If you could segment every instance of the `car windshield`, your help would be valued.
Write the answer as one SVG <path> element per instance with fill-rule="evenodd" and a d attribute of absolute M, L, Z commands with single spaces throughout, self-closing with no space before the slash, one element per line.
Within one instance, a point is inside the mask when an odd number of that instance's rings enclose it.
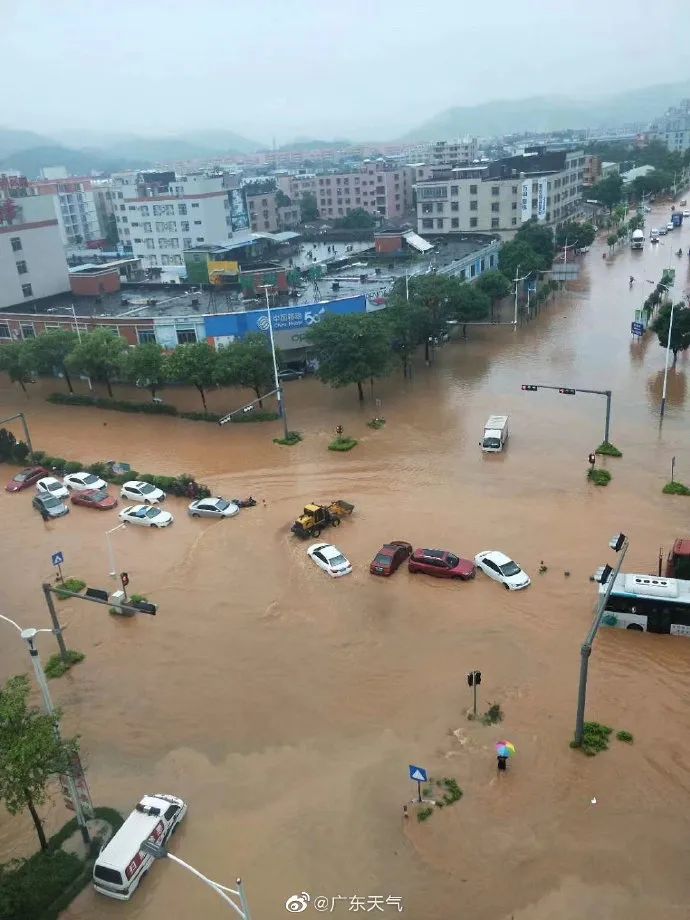
<path fill-rule="evenodd" d="M 15 475 L 13 478 L 15 482 L 24 482 L 30 475 L 32 471 L 24 471 Z"/>
<path fill-rule="evenodd" d="M 381 566 L 388 566 L 391 562 L 391 556 L 387 554 L 378 553 L 374 560 L 374 564 Z"/>
<path fill-rule="evenodd" d="M 45 484 L 49 490 L 54 491 L 61 489 L 63 485 L 57 481 L 52 481 Z"/>
<path fill-rule="evenodd" d="M 460 559 L 456 556 L 452 554 L 448 554 L 447 558 L 447 562 L 450 568 L 454 568 L 459 565 Z"/>
<path fill-rule="evenodd" d="M 89 475 L 84 476 L 82 480 L 84 484 L 88 485 L 92 485 L 98 482 L 98 477 L 92 474 L 87 474 Z"/>
<path fill-rule="evenodd" d="M 337 554 L 339 555 L 334 556 L 329 559 L 329 564 L 333 567 L 348 563 L 346 559 L 342 554 Z"/>
<path fill-rule="evenodd" d="M 141 507 L 136 510 L 131 511 L 130 513 L 132 517 L 140 518 L 145 518 L 147 515 L 147 508 Z"/>
<path fill-rule="evenodd" d="M 138 486 L 139 491 L 144 494 L 148 494 L 155 491 L 155 487 L 150 484 L 146 483 L 140 483 Z"/>
<path fill-rule="evenodd" d="M 230 505 L 230 503 L 222 499 L 218 499 L 216 502 L 211 504 L 211 508 L 212 507 L 219 511 L 223 511 L 227 509 Z"/>
<path fill-rule="evenodd" d="M 499 567 L 500 573 L 505 577 L 510 577 L 521 573 L 520 567 L 513 561 L 509 561 L 509 562 Z"/>
<path fill-rule="evenodd" d="M 53 496 L 48 496 L 43 499 L 42 503 L 44 507 L 49 509 L 54 508 L 61 506 L 62 502 L 57 498 Z"/>
<path fill-rule="evenodd" d="M 483 447 L 494 448 L 500 447 L 500 440 L 497 438 L 485 438 L 483 443 Z"/>
<path fill-rule="evenodd" d="M 161 514 L 159 510 L 154 508 L 150 508 L 145 512 L 144 516 L 150 519 L 155 518 Z"/>
<path fill-rule="evenodd" d="M 107 492 L 101 490 L 93 491 L 87 498 L 88 501 L 96 502 L 100 502 L 108 497 Z"/>

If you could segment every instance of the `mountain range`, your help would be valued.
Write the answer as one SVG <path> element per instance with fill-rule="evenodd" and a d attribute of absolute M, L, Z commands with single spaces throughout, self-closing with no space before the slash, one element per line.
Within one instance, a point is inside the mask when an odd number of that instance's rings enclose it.
<path fill-rule="evenodd" d="M 663 84 L 587 99 L 548 95 L 512 100 L 498 100 L 477 105 L 454 107 L 444 110 L 402 136 L 401 141 L 428 141 L 453 139 L 467 134 L 485 137 L 528 132 L 548 132 L 557 130 L 614 127 L 637 123 L 646 123 L 663 114 L 669 106 L 676 104 L 683 98 L 690 96 L 690 79 L 675 83 Z"/>

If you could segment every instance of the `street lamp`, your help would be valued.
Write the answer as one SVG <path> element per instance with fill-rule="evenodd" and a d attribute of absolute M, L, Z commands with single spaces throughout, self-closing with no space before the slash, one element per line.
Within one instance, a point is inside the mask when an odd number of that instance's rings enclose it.
<path fill-rule="evenodd" d="M 22 628 L 13 620 L 0 614 L 0 618 L 14 627 L 26 643 L 29 651 L 37 683 L 41 691 L 46 711 L 53 719 L 54 732 L 58 741 L 61 741 L 58 724 L 55 715 L 55 711 L 35 641 L 36 637 L 39 632 L 53 633 L 51 629 Z M 84 842 L 90 845 L 90 837 L 86 818 L 71 769 L 66 774 L 70 798 L 74 807 L 78 823 Z"/>
<path fill-rule="evenodd" d="M 140 849 L 145 853 L 156 858 L 168 858 L 184 868 L 200 879 L 220 896 L 223 900 L 227 902 L 238 915 L 244 920 L 251 920 L 246 896 L 241 879 L 236 879 L 237 889 L 233 889 L 211 880 L 196 869 L 178 857 L 171 853 L 163 846 L 154 843 L 148 839 L 142 842 Z M 235 903 L 228 894 L 238 897 L 241 905 Z"/>
<path fill-rule="evenodd" d="M 279 411 L 283 419 L 284 429 L 284 438 L 287 439 L 289 434 L 287 415 L 285 405 L 283 390 L 279 379 L 276 356 L 271 312 L 269 298 L 269 289 L 272 285 L 262 285 L 265 294 L 269 336 L 273 363 L 275 388 L 279 407 Z"/>
<path fill-rule="evenodd" d="M 665 354 L 665 362 L 661 403 L 660 412 L 660 419 L 663 420 L 665 409 L 667 389 L 667 381 L 669 362 L 670 345 L 671 341 L 675 305 L 671 297 L 671 309 L 667 343 Z M 658 286 L 663 288 L 669 295 L 670 286 L 664 284 L 659 282 Z M 654 284 L 654 282 L 647 280 L 649 284 Z"/>
<path fill-rule="evenodd" d="M 574 742 L 575 746 L 581 746 L 583 739 L 588 670 L 588 664 L 592 649 L 592 645 L 600 625 L 605 608 L 629 547 L 629 542 L 626 534 L 618 533 L 610 540 L 609 545 L 619 555 L 615 568 L 608 565 L 600 566 L 593 579 L 602 585 L 606 585 L 606 590 L 600 597 L 592 624 L 583 644 L 582 643 L 575 733 Z"/>
<path fill-rule="evenodd" d="M 114 551 L 110 535 L 117 531 L 126 527 L 126 523 L 124 522 L 119 525 L 105 532 L 106 540 L 108 548 L 110 567 L 109 575 L 113 578 L 117 578 L 117 569 L 115 559 Z"/>

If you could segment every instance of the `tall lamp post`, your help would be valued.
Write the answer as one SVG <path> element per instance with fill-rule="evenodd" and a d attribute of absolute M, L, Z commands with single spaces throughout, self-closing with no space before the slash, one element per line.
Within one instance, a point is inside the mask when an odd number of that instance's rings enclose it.
<path fill-rule="evenodd" d="M 248 904 L 241 879 L 236 879 L 237 889 L 233 889 L 211 880 L 189 864 L 168 851 L 165 847 L 154 843 L 147 839 L 141 843 L 141 850 L 154 858 L 167 858 L 186 869 L 202 881 L 213 890 L 244 920 L 251 920 Z M 229 895 L 239 898 L 240 904 L 235 903 Z"/>
<path fill-rule="evenodd" d="M 26 642 L 29 652 L 37 683 L 41 691 L 46 711 L 54 720 L 54 730 L 57 740 L 61 741 L 59 729 L 55 716 L 55 711 L 45 675 L 36 645 L 36 636 L 41 632 L 53 633 L 52 629 L 21 628 L 16 622 L 5 616 L 0 614 L 0 619 L 10 624 L 19 632 L 22 639 Z M 74 807 L 78 824 L 85 844 L 90 844 L 90 837 L 86 818 L 72 772 L 68 771 L 66 775 L 70 798 Z"/>
<path fill-rule="evenodd" d="M 660 420 L 664 419 L 667 389 L 667 382 L 671 339 L 673 326 L 674 310 L 675 306 L 673 302 L 673 298 L 671 298 L 671 309 L 667 343 L 665 354 L 665 362 L 660 413 Z M 663 287 L 668 295 L 671 287 L 660 282 L 658 286 Z M 647 280 L 650 284 L 654 285 L 654 282 Z"/>
<path fill-rule="evenodd" d="M 576 720 L 574 741 L 576 746 L 581 746 L 583 739 L 589 658 L 591 654 L 593 642 L 599 629 L 604 611 L 614 585 L 615 580 L 619 573 L 629 546 L 629 541 L 625 534 L 620 533 L 614 536 L 608 545 L 619 554 L 615 569 L 608 565 L 601 567 L 595 576 L 595 581 L 606 586 L 606 590 L 600 597 L 591 627 L 581 647 L 581 657 Z"/>
<path fill-rule="evenodd" d="M 287 439 L 289 434 L 287 415 L 282 387 L 279 379 L 278 372 L 273 330 L 272 319 L 269 297 L 269 289 L 272 285 L 262 285 L 265 293 L 267 318 L 274 373 L 274 380 L 277 398 L 279 407 L 279 411 L 283 419 L 284 431 L 284 438 Z"/>
<path fill-rule="evenodd" d="M 109 575 L 113 578 L 117 578 L 117 570 L 113 546 L 112 544 L 111 535 L 117 531 L 126 527 L 126 523 L 123 523 L 105 532 L 106 540 L 108 548 L 110 567 Z"/>

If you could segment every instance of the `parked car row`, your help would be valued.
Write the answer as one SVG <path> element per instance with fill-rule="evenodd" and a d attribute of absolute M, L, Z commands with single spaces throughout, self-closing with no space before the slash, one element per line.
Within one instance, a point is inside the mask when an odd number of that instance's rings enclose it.
<path fill-rule="evenodd" d="M 515 561 L 499 551 L 484 551 L 477 554 L 473 560 L 463 558 L 446 550 L 422 548 L 414 549 L 410 543 L 403 541 L 392 541 L 383 545 L 369 565 L 370 573 L 379 576 L 390 577 L 406 560 L 410 574 L 423 573 L 434 577 L 456 579 L 467 581 L 474 578 L 478 569 L 492 579 L 502 584 L 506 590 L 520 590 L 529 586 L 531 580 Z M 352 565 L 342 552 L 330 543 L 316 543 L 307 548 L 307 553 L 314 563 L 331 577 L 341 577 L 352 572 Z"/>

